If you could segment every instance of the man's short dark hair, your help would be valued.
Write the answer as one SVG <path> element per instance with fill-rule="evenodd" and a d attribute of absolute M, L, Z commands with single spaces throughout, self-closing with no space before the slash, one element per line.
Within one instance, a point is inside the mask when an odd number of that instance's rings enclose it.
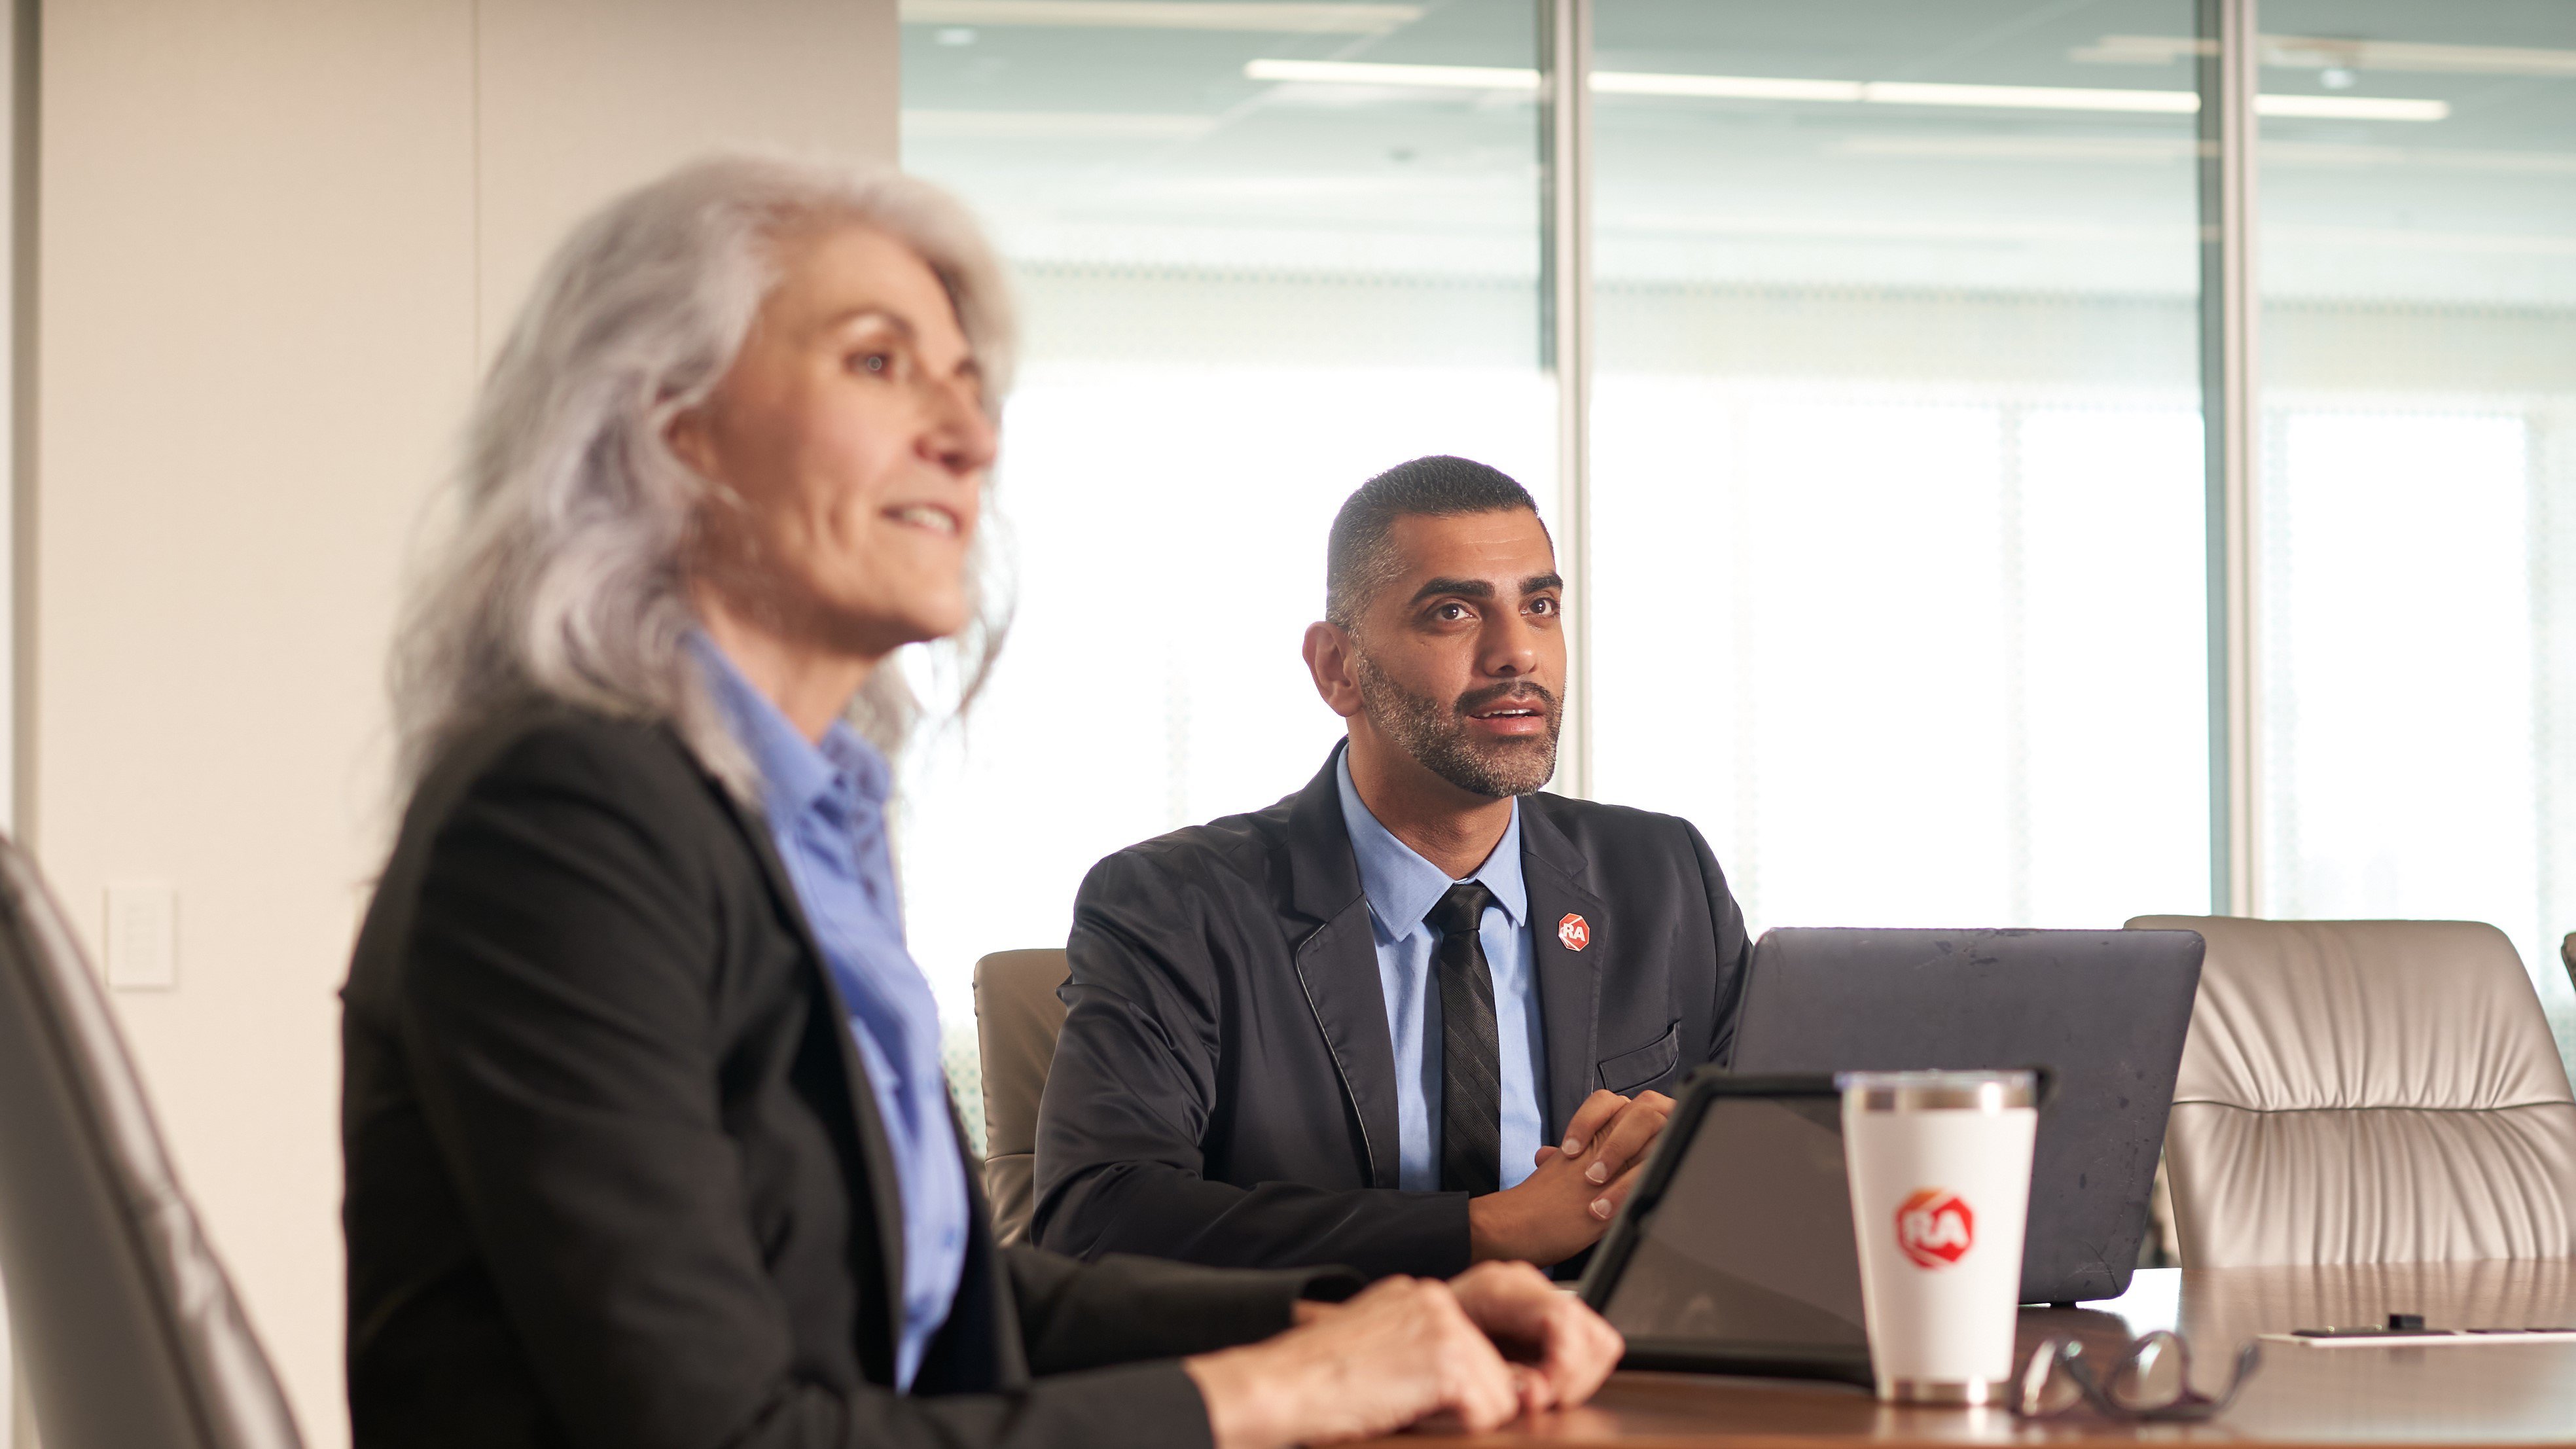
<path fill-rule="evenodd" d="M 1390 538 L 1395 521 L 1404 516 L 1448 516 L 1515 510 L 1538 511 L 1532 495 L 1512 477 L 1489 465 L 1454 456 L 1435 455 L 1404 462 L 1368 480 L 1344 502 L 1331 527 L 1328 546 L 1326 619 L 1346 629 L 1351 628 L 1376 592 L 1392 579 L 1397 567 Z"/>

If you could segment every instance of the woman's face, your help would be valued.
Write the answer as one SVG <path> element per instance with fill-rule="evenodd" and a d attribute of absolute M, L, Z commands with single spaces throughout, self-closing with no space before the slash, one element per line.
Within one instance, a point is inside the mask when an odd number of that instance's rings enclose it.
<path fill-rule="evenodd" d="M 781 279 L 763 302 L 739 354 L 707 402 L 674 420 L 668 437 L 676 453 L 713 484 L 691 563 L 696 587 L 713 590 L 725 609 L 792 648 L 873 661 L 908 643 L 951 635 L 966 626 L 971 610 L 966 562 L 978 520 L 981 477 L 995 455 L 995 432 L 983 410 L 980 372 L 940 279 L 913 251 L 878 229 L 843 225 L 782 240 L 776 257 Z"/>

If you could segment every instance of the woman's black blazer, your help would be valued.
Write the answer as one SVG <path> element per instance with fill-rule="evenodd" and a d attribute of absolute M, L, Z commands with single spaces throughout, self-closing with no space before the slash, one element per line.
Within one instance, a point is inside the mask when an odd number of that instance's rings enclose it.
<path fill-rule="evenodd" d="M 901 1217 L 894 1169 L 839 1001 L 761 820 L 735 804 L 668 728 L 550 706 L 515 711 L 449 751 L 416 792 L 362 931 L 343 1001 L 350 1410 L 358 1449 L 553 1446 L 646 1449 L 1205 1443 L 1203 1403 L 1172 1357 L 1256 1339 L 1285 1328 L 1301 1292 L 1346 1293 L 1351 1280 L 1304 1274 L 1223 1274 L 1133 1258 L 1092 1267 L 992 1241 L 980 1196 L 955 1307 L 907 1396 L 891 1390 L 900 1301 Z"/>

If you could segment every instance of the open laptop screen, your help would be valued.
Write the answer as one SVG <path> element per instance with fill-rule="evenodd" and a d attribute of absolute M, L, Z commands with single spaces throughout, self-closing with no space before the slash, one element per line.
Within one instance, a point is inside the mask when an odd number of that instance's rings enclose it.
<path fill-rule="evenodd" d="M 2201 968 L 2203 940 L 2190 931 L 1960 930 L 1781 928 L 1766 932 L 1754 949 L 1730 1063 L 1747 1074 L 2036 1067 L 2046 1069 L 2054 1085 L 2038 1126 L 2020 1298 L 2024 1302 L 2069 1302 L 2118 1296 L 2127 1289 L 2148 1224 L 2153 1184 Z"/>

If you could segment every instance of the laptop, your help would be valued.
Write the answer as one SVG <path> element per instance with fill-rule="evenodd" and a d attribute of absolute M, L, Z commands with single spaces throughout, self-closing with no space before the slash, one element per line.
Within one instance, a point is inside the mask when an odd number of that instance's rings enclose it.
<path fill-rule="evenodd" d="M 1747 1075 L 1828 1074 L 1844 1071 L 2045 1067 L 2055 1080 L 2038 1128 L 2021 1300 L 2062 1304 L 2119 1296 L 2129 1285 L 2148 1226 L 2153 1184 L 2203 956 L 2203 938 L 2191 931 L 1780 929 L 1765 932 L 1754 949 L 1729 1066 Z"/>
<path fill-rule="evenodd" d="M 1841 1133 L 1841 1098 L 1829 1076 L 1745 1077 L 1708 1066 L 1687 1078 L 1647 1165 L 1587 1267 L 1579 1291 L 1627 1340 L 1622 1367 L 1832 1379 L 1868 1385 L 1872 1378 Z"/>

